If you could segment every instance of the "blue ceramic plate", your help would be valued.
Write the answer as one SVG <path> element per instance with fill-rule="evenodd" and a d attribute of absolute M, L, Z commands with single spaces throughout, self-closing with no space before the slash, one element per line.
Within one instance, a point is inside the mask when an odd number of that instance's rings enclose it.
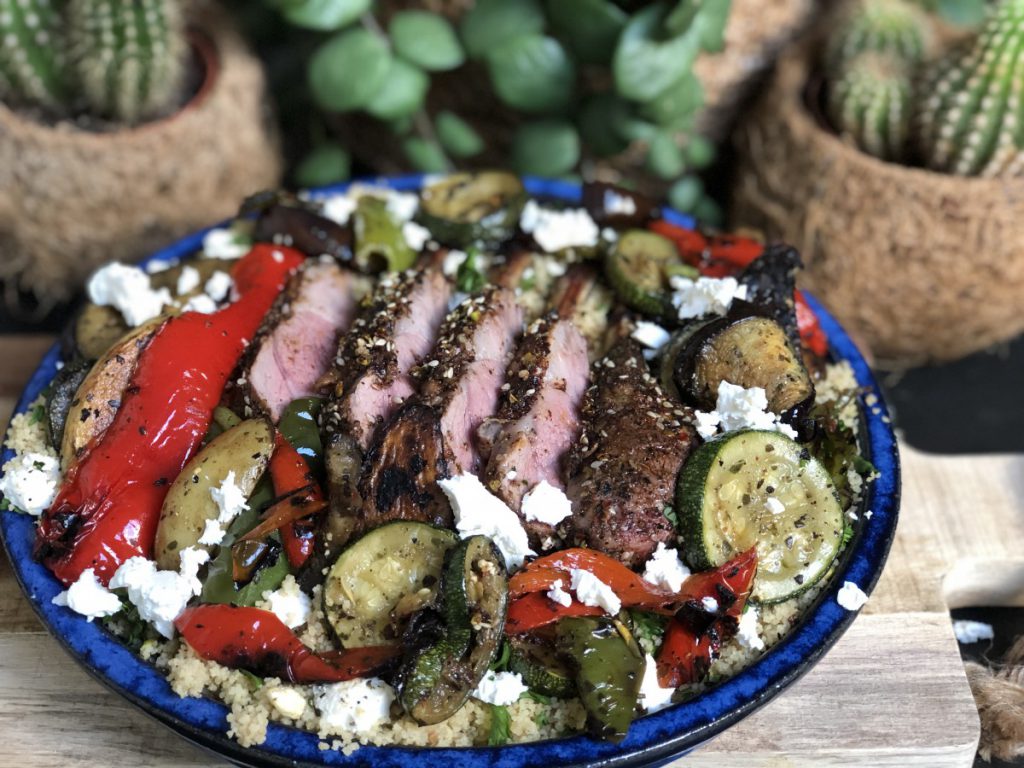
<path fill-rule="evenodd" d="M 862 355 L 836 321 L 813 298 L 807 298 L 829 340 L 833 357 L 851 362 L 860 386 L 880 399 L 875 407 L 863 408 L 863 436 L 869 457 L 880 473 L 863 502 L 873 512 L 844 554 L 838 573 L 799 626 L 747 669 L 693 700 L 636 720 L 622 744 L 603 743 L 583 736 L 496 748 L 433 749 L 400 747 L 362 747 L 348 757 L 336 751 L 320 751 L 316 735 L 271 724 L 265 744 L 245 750 L 225 736 L 227 708 L 213 700 L 176 697 L 162 675 L 123 646 L 98 625 L 50 601 L 62 588 L 52 575 L 31 557 L 35 519 L 7 511 L 0 513 L 3 540 L 21 587 L 44 624 L 90 674 L 150 715 L 188 739 L 238 764 L 253 766 L 333 765 L 344 766 L 371 765 L 377 768 L 450 768 L 453 764 L 466 768 L 554 768 L 558 766 L 656 766 L 686 753 L 753 712 L 810 669 L 836 641 L 856 616 L 837 605 L 836 591 L 848 579 L 869 593 L 881 572 L 896 528 L 900 486 L 898 448 L 878 386 Z M 17 413 L 25 411 L 53 377 L 60 355 L 55 345 L 32 376 L 17 406 Z M 577 185 L 530 178 L 526 185 L 532 195 L 578 202 L 582 193 Z M 185 238 L 149 258 L 171 260 L 187 258 L 200 248 L 204 231 Z M 387 179 L 374 182 L 401 190 L 418 190 L 422 176 Z M 673 223 L 692 227 L 692 219 L 667 210 L 664 216 Z M 323 190 L 323 194 L 342 191 L 344 187 Z M 13 455 L 7 450 L 1 459 L 4 463 Z"/>

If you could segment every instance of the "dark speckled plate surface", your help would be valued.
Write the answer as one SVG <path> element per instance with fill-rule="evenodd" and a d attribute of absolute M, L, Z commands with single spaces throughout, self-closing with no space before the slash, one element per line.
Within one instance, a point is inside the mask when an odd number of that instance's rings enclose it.
<path fill-rule="evenodd" d="M 848 579 L 869 593 L 881 572 L 897 525 L 900 481 L 896 441 L 875 380 L 862 355 L 834 319 L 810 296 L 807 300 L 820 319 L 835 358 L 851 362 L 860 386 L 879 397 L 877 405 L 862 409 L 868 455 L 880 473 L 864 499 L 864 508 L 873 511 L 845 552 L 837 574 L 799 626 L 746 670 L 690 701 L 637 720 L 622 744 L 603 743 L 582 736 L 497 748 L 434 749 L 399 747 L 362 747 L 349 756 L 333 751 L 320 751 L 316 735 L 278 725 L 270 725 L 266 742 L 258 748 L 243 749 L 227 737 L 226 706 L 208 699 L 180 699 L 153 667 L 139 659 L 97 625 L 50 601 L 62 588 L 49 572 L 31 558 L 35 520 L 28 516 L 7 511 L 0 513 L 0 530 L 19 582 L 41 620 L 67 650 L 93 676 L 150 715 L 193 742 L 233 762 L 249 766 L 333 765 L 384 768 L 452 768 L 554 768 L 558 766 L 655 766 L 684 754 L 753 712 L 810 669 L 836 641 L 856 616 L 837 605 L 835 592 Z M 55 347 L 48 352 L 24 390 L 15 412 L 23 412 L 45 387 L 56 371 L 60 351 Z M 581 190 L 574 184 L 532 179 L 526 185 L 533 195 L 578 202 Z M 192 255 L 200 247 L 204 231 L 185 238 L 151 257 L 174 261 Z M 373 181 L 399 190 L 415 190 L 421 185 L 421 176 Z M 666 219 L 690 227 L 693 220 L 666 210 Z M 3 456 L 4 463 L 13 455 L 8 450 Z"/>

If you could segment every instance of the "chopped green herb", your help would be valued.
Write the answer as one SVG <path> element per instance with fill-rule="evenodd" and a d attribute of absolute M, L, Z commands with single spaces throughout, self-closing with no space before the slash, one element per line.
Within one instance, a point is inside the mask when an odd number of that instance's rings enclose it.
<path fill-rule="evenodd" d="M 849 544 L 855 534 L 855 530 L 853 526 L 849 521 L 844 526 L 841 541 L 841 547 L 844 548 Z"/>
<path fill-rule="evenodd" d="M 667 505 L 663 510 L 663 516 L 671 522 L 674 527 L 678 527 L 679 523 L 678 516 L 672 505 Z"/>
<path fill-rule="evenodd" d="M 479 249 L 471 248 L 467 252 L 467 256 L 458 269 L 456 275 L 456 286 L 459 291 L 466 293 L 473 293 L 484 287 L 488 281 L 482 272 L 478 262 L 480 255 Z"/>
<path fill-rule="evenodd" d="M 531 690 L 524 694 L 529 698 L 539 703 L 544 704 L 550 704 L 551 700 L 551 697 Z"/>
<path fill-rule="evenodd" d="M 496 672 L 506 671 L 507 670 L 511 655 L 511 646 L 506 640 L 502 644 L 500 652 L 495 661 L 491 664 L 490 669 Z"/>
<path fill-rule="evenodd" d="M 510 739 L 510 727 L 511 719 L 507 707 L 498 705 L 491 705 L 491 720 L 488 741 L 488 746 L 502 746 L 508 743 Z"/>
<path fill-rule="evenodd" d="M 810 413 L 815 422 L 815 434 L 809 445 L 811 452 L 821 463 L 829 473 L 838 494 L 841 505 L 845 510 L 852 503 L 854 495 L 848 474 L 850 468 L 863 477 L 869 477 L 875 468 L 861 456 L 855 432 L 841 420 L 839 415 L 847 404 L 855 397 L 856 393 L 847 393 L 836 400 L 816 404 Z"/>
<path fill-rule="evenodd" d="M 239 670 L 245 678 L 254 692 L 260 689 L 264 682 L 262 678 L 246 670 Z"/>
<path fill-rule="evenodd" d="M 45 418 L 46 414 L 46 410 L 44 404 L 38 404 L 33 407 L 30 414 L 29 423 L 32 425 L 42 422 Z"/>
<path fill-rule="evenodd" d="M 633 634 L 641 648 L 648 654 L 654 655 L 661 643 L 662 638 L 665 632 L 667 621 L 665 617 L 652 613 L 637 610 L 633 610 L 629 612 L 633 627 Z"/>

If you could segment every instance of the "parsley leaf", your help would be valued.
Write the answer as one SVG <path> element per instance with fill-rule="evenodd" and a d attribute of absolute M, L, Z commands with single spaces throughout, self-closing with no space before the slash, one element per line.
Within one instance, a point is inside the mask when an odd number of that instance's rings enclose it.
<path fill-rule="evenodd" d="M 488 746 L 501 746 L 507 744 L 510 739 L 510 725 L 511 721 L 510 714 L 507 707 L 498 705 L 491 705 L 491 720 L 488 738 Z"/>
<path fill-rule="evenodd" d="M 672 505 L 668 505 L 664 507 L 663 512 L 664 517 L 676 528 L 677 528 L 679 524 L 678 516 Z"/>
<path fill-rule="evenodd" d="M 631 610 L 629 613 L 632 623 L 633 634 L 641 648 L 647 653 L 654 655 L 661 643 L 667 623 L 667 618 L 656 614 L 638 610 Z"/>
<path fill-rule="evenodd" d="M 478 262 L 480 255 L 479 249 L 471 248 L 467 252 L 467 256 L 458 269 L 456 275 L 456 286 L 459 291 L 465 293 L 473 293 L 481 289 L 487 284 L 487 280 Z"/>
<path fill-rule="evenodd" d="M 495 661 L 491 664 L 489 668 L 496 672 L 506 671 L 510 660 L 511 652 L 511 646 L 506 640 L 502 644 L 500 652 Z"/>
<path fill-rule="evenodd" d="M 29 424 L 34 425 L 43 421 L 46 415 L 46 410 L 44 404 L 37 404 L 30 412 Z"/>

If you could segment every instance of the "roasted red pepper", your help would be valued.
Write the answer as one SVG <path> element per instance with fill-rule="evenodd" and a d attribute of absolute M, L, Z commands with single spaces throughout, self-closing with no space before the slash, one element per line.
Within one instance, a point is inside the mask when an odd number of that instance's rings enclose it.
<path fill-rule="evenodd" d="M 288 276 L 305 258 L 295 250 L 259 244 L 231 270 L 239 298 L 226 308 L 211 314 L 189 312 L 166 321 L 143 352 L 112 424 L 69 470 L 51 508 L 43 516 L 38 527 L 35 553 L 65 585 L 73 583 L 86 568 L 93 568 L 104 584 L 122 562 L 133 556 L 150 557 L 161 506 L 167 490 L 206 434 L 213 411 L 246 343 L 252 338 Z"/>
<path fill-rule="evenodd" d="M 270 462 L 270 470 L 275 492 L 278 498 L 290 493 L 294 496 L 293 504 L 297 502 L 308 511 L 297 518 L 293 518 L 280 525 L 283 547 L 290 564 L 297 569 L 306 563 L 313 550 L 316 530 L 325 504 L 322 492 L 305 458 L 279 433 L 276 439 L 276 446 Z"/>
<path fill-rule="evenodd" d="M 825 357 L 828 351 L 828 342 L 827 337 L 821 327 L 818 318 L 808 304 L 801 291 L 797 290 L 795 296 L 795 307 L 798 329 L 801 341 L 804 347 L 819 357 Z"/>
<path fill-rule="evenodd" d="M 749 596 L 757 565 L 756 549 L 752 548 L 715 570 L 695 574 L 684 583 L 682 592 L 688 592 L 690 596 L 669 624 L 656 660 L 660 686 L 674 688 L 686 683 L 697 682 L 705 676 L 723 641 L 735 633 L 738 619 Z M 704 598 L 713 598 L 718 608 L 709 615 L 702 603 Z"/>
<path fill-rule="evenodd" d="M 296 683 L 340 682 L 374 674 L 394 658 L 401 650 L 396 646 L 354 648 L 339 652 L 318 654 L 309 648 L 272 612 L 250 607 L 236 607 L 224 604 L 207 604 L 188 608 L 175 620 L 175 627 L 195 653 L 202 658 L 232 668 L 245 670 L 264 677 L 276 677 Z"/>
<path fill-rule="evenodd" d="M 604 610 L 599 607 L 585 605 L 575 600 L 568 606 L 564 606 L 549 599 L 544 593 L 536 592 L 520 597 L 511 602 L 507 612 L 505 630 L 506 634 L 512 635 L 534 630 L 564 618 L 579 616 L 599 616 L 604 614 Z"/>

